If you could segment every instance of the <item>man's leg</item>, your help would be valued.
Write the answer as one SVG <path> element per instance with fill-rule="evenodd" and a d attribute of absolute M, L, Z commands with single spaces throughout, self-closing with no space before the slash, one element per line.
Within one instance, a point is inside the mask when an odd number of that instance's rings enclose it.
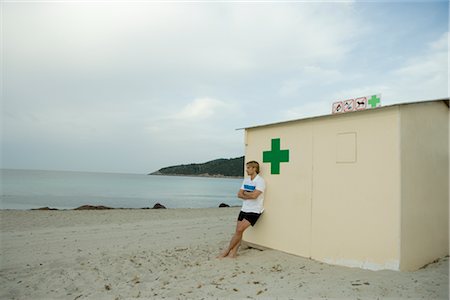
<path fill-rule="evenodd" d="M 242 239 L 244 231 L 251 225 L 249 221 L 245 219 L 243 219 L 237 226 L 235 235 L 238 235 L 239 239 L 239 241 L 231 248 L 227 257 L 236 258 L 238 249 L 241 244 Z"/>
<path fill-rule="evenodd" d="M 241 241 L 242 240 L 243 232 L 251 225 L 249 221 L 245 219 L 242 220 L 237 222 L 235 234 L 233 236 L 228 247 L 219 257 L 220 258 L 227 257 L 225 256 L 235 257 Z"/>

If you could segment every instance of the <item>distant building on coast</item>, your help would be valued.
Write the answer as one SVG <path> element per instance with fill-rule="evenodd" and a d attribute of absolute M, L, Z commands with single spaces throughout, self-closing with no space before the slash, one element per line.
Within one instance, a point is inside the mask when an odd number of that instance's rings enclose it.
<path fill-rule="evenodd" d="M 376 270 L 385 269 L 408 271 L 416 270 L 437 258 L 449 255 L 449 99 L 383 106 L 368 110 L 323 116 L 245 128 L 245 160 L 258 160 L 261 165 L 261 174 L 266 179 L 265 211 L 255 227 L 245 231 L 244 241 L 252 245 L 270 248 L 332 264 Z"/>

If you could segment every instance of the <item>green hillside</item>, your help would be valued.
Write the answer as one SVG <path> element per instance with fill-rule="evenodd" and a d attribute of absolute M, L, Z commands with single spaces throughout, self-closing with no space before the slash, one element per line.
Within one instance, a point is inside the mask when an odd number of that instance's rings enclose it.
<path fill-rule="evenodd" d="M 244 165 L 244 156 L 236 158 L 228 159 L 218 159 L 210 161 L 205 163 L 197 164 L 192 164 L 172 166 L 163 168 L 148 175 L 183 175 L 206 176 L 224 176 L 243 177 Z"/>

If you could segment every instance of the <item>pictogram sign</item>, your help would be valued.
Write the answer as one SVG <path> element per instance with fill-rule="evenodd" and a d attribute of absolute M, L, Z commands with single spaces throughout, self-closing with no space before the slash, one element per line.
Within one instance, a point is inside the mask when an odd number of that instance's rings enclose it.
<path fill-rule="evenodd" d="M 379 107 L 381 106 L 381 102 L 380 102 L 381 100 L 379 95 L 372 95 L 370 99 L 369 98 L 368 103 L 371 109 L 372 108 Z"/>
<path fill-rule="evenodd" d="M 381 94 L 377 94 L 375 95 L 360 97 L 355 99 L 351 99 L 335 102 L 333 103 L 332 108 L 332 112 L 333 114 L 364 110 L 379 107 L 381 107 Z"/>
<path fill-rule="evenodd" d="M 333 105 L 333 109 L 332 107 L 333 114 L 340 113 L 342 113 L 344 110 L 343 103 L 340 101 L 336 102 L 334 102 Z"/>
<path fill-rule="evenodd" d="M 362 97 L 355 99 L 355 110 L 362 110 L 366 109 L 367 105 L 367 98 L 365 97 Z"/>
<path fill-rule="evenodd" d="M 352 99 L 348 100 L 343 101 L 344 111 L 345 112 L 353 111 L 354 109 L 354 100 Z"/>

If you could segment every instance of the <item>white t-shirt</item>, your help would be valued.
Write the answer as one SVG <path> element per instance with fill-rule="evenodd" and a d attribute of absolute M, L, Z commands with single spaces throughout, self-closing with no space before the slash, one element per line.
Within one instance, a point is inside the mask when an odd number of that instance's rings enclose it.
<path fill-rule="evenodd" d="M 244 179 L 241 188 L 242 190 L 251 192 L 255 190 L 255 189 L 263 192 L 255 199 L 243 200 L 243 204 L 241 210 L 241 211 L 245 212 L 262 213 L 264 210 L 263 204 L 264 198 L 265 182 L 263 178 L 258 175 L 252 180 L 249 177 Z"/>

